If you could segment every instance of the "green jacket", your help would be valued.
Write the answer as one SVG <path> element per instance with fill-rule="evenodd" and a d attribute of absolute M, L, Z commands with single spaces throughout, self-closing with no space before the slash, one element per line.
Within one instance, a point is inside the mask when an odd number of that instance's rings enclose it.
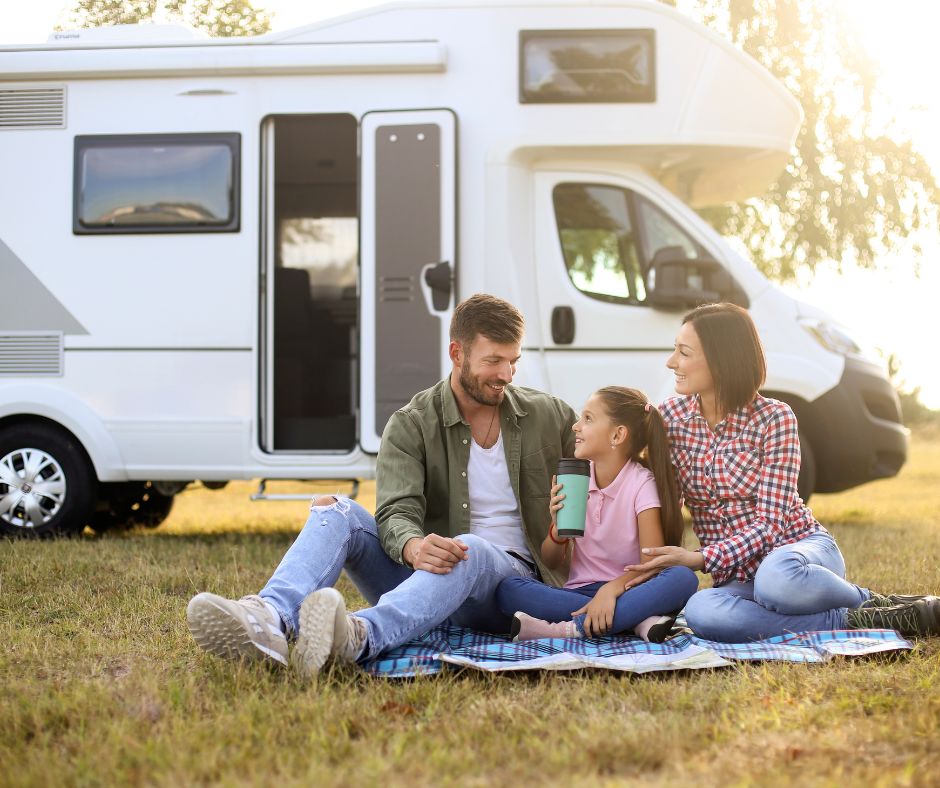
<path fill-rule="evenodd" d="M 402 552 L 407 540 L 431 533 L 452 537 L 470 532 L 470 509 L 467 472 L 472 434 L 458 407 L 448 378 L 416 395 L 409 404 L 392 415 L 384 430 L 377 460 L 376 520 L 382 545 L 389 557 L 403 564 Z M 549 503 L 551 480 L 560 457 L 573 457 L 575 412 L 560 399 L 535 390 L 511 385 L 506 387 L 500 410 L 500 423 L 511 486 L 520 506 L 527 544 L 546 581 L 558 583 L 559 578 L 543 566 L 539 548 L 550 527 Z"/>

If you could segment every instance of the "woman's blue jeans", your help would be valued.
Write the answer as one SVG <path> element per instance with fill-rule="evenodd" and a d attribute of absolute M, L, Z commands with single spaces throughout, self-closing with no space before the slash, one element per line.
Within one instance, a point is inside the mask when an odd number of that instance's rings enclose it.
<path fill-rule="evenodd" d="M 309 592 L 335 585 L 343 568 L 372 607 L 354 613 L 368 623 L 368 646 L 361 660 L 372 657 L 389 648 L 402 644 L 442 623 L 447 623 L 495 633 L 507 633 L 510 626 L 509 617 L 501 613 L 495 602 L 495 590 L 505 577 L 527 577 L 533 574 L 527 565 L 477 536 L 469 534 L 458 537 L 469 547 L 466 560 L 460 561 L 447 575 L 416 571 L 395 562 L 385 552 L 380 543 L 374 518 L 360 505 L 348 499 L 339 498 L 330 506 L 314 506 L 304 527 L 259 595 L 277 609 L 290 635 L 297 634 L 299 607 Z"/>
<path fill-rule="evenodd" d="M 763 559 L 752 582 L 730 582 L 718 587 L 701 590 L 692 596 L 685 608 L 686 621 L 696 635 L 716 642 L 746 642 L 789 633 L 845 629 L 847 609 L 857 607 L 870 598 L 870 591 L 846 581 L 844 560 L 833 538 L 827 532 L 817 532 L 797 542 L 776 548 Z"/>
<path fill-rule="evenodd" d="M 685 567 L 670 567 L 648 580 L 624 592 L 617 600 L 610 634 L 629 633 L 642 621 L 651 616 L 662 615 L 680 610 L 697 589 L 699 581 L 693 571 Z M 599 582 L 575 588 L 557 589 L 530 578 L 508 578 L 500 583 L 496 596 L 498 607 L 508 616 L 519 611 L 550 622 L 573 620 L 583 635 L 584 613 L 573 618 L 571 614 L 585 605 L 605 583 Z"/>

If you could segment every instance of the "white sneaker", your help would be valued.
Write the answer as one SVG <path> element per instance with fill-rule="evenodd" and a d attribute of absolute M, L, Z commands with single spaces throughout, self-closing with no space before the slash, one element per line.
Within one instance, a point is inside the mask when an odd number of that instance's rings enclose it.
<path fill-rule="evenodd" d="M 299 612 L 299 632 L 291 657 L 291 662 L 301 675 L 308 678 L 318 674 L 330 656 L 341 661 L 354 663 L 361 652 L 367 636 L 366 623 L 362 619 L 347 613 L 343 596 L 335 588 L 325 588 L 313 592 L 304 599 Z"/>
<path fill-rule="evenodd" d="M 203 592 L 192 598 L 187 606 L 187 622 L 191 633 L 199 646 L 211 654 L 231 660 L 261 661 L 272 665 L 283 666 L 288 665 L 288 644 L 279 620 L 266 606 L 262 598 L 255 595 L 246 596 L 239 600 L 230 600 L 214 594 Z"/>

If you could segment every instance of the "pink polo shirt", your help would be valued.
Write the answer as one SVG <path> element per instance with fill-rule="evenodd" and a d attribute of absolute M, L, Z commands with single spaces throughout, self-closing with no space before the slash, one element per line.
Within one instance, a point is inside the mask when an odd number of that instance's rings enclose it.
<path fill-rule="evenodd" d="M 645 510 L 661 506 L 652 472 L 636 462 L 628 461 L 611 484 L 602 489 L 597 487 L 593 461 L 591 465 L 585 531 L 585 535 L 575 540 L 569 575 L 565 588 L 573 588 L 596 582 L 607 582 L 622 574 L 624 565 L 640 563 L 641 557 L 638 530 L 637 515 Z"/>

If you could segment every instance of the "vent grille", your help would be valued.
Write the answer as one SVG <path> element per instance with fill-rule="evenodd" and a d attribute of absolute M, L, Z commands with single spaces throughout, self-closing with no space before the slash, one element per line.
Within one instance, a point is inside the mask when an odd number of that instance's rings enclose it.
<path fill-rule="evenodd" d="M 65 128 L 65 87 L 52 87 L 38 88 L 18 88 L 0 89 L 0 129 Z"/>
<path fill-rule="evenodd" d="M 0 376 L 63 376 L 63 333 L 0 333 Z"/>

